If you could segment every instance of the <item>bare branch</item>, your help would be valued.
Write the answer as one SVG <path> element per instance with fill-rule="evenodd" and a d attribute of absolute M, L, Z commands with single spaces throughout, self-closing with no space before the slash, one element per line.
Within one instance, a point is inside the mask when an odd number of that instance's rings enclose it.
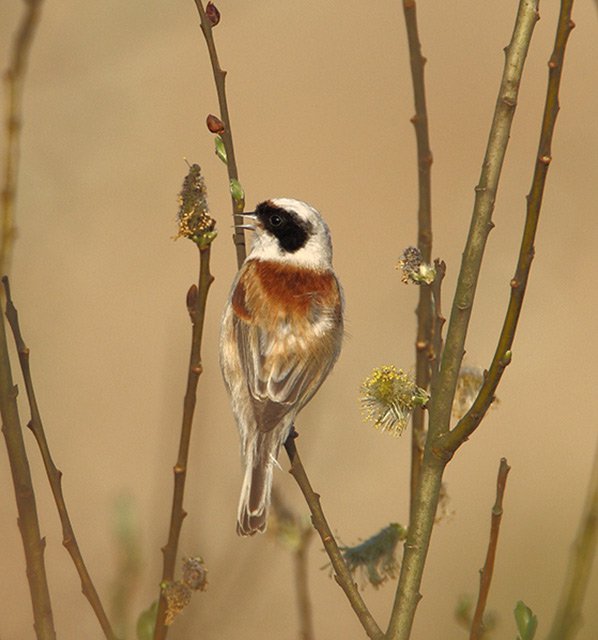
<path fill-rule="evenodd" d="M 534 255 L 534 244 L 549 165 L 551 161 L 551 144 L 559 108 L 559 91 L 566 47 L 569 35 L 574 26 L 571 17 L 573 0 L 562 0 L 553 52 L 548 63 L 549 71 L 548 85 L 535 168 L 530 192 L 527 198 L 527 209 L 516 272 L 510 284 L 511 290 L 509 303 L 495 354 L 483 384 L 469 411 L 446 437 L 444 443 L 451 451 L 455 451 L 476 429 L 493 401 L 494 395 L 505 369 L 511 361 L 511 349 L 516 331 Z"/>
<path fill-rule="evenodd" d="M 18 313 L 13 302 L 8 278 L 4 276 L 2 280 L 7 301 L 6 306 L 6 316 L 14 337 L 31 414 L 31 419 L 28 425 L 36 440 L 43 460 L 49 482 L 57 508 L 62 527 L 63 545 L 67 550 L 71 557 L 81 580 L 82 592 L 88 600 L 98 620 L 107 640 L 112 640 L 116 638 L 80 551 L 67 509 L 62 489 L 62 473 L 55 465 L 50 452 L 34 390 L 29 359 L 31 353 L 22 336 L 18 319 Z"/>
<path fill-rule="evenodd" d="M 414 126 L 416 136 L 419 194 L 418 217 L 418 246 L 424 262 L 431 263 L 432 239 L 431 206 L 431 167 L 433 159 L 430 147 L 424 76 L 424 68 L 426 61 L 421 52 L 417 23 L 416 4 L 414 0 L 403 0 L 403 8 L 408 39 L 411 71 L 414 97 L 415 113 L 411 120 Z M 427 390 L 430 382 L 430 363 L 432 352 L 432 330 L 433 322 L 430 286 L 419 286 L 419 301 L 416 313 L 418 321 L 416 341 L 416 383 L 419 387 Z M 421 407 L 416 407 L 413 414 L 412 423 L 411 488 L 411 507 L 416 489 L 423 457 L 423 445 L 425 429 L 425 410 Z"/>
<path fill-rule="evenodd" d="M 198 285 L 192 285 L 187 296 L 187 305 L 192 324 L 191 352 L 188 369 L 187 388 L 185 396 L 178 456 L 174 469 L 174 488 L 168 540 L 163 549 L 163 565 L 162 582 L 173 582 L 180 533 L 186 513 L 183 508 L 183 502 L 191 434 L 199 378 L 203 370 L 201 358 L 201 345 L 208 291 L 214 279 L 210 272 L 210 244 L 198 250 L 200 263 Z M 154 640 L 162 640 L 166 637 L 168 628 L 165 624 L 166 601 L 161 592 L 158 610 Z"/>
<path fill-rule="evenodd" d="M 332 532 L 327 522 L 320 503 L 320 496 L 314 492 L 304 469 L 295 445 L 293 433 L 284 444 L 291 464 L 290 472 L 299 486 L 305 498 L 311 513 L 313 526 L 320 536 L 326 552 L 330 559 L 334 572 L 335 579 L 346 595 L 351 605 L 369 638 L 373 640 L 383 640 L 384 635 L 374 619 L 362 598 L 350 572 L 346 565 Z"/>
<path fill-rule="evenodd" d="M 26 571 L 32 600 L 35 632 L 38 640 L 52 640 L 56 638 L 44 559 L 45 539 L 41 538 L 34 491 L 17 406 L 17 388 L 13 383 L 6 336 L 4 316 L 0 313 L 0 413 L 2 420 L 2 432 L 5 439 L 14 487 L 18 514 L 18 524 L 23 543 L 26 562 Z"/>
<path fill-rule="evenodd" d="M 42 0 L 26 0 L 24 12 L 14 40 L 10 61 L 4 75 L 7 99 L 5 111 L 6 146 L 4 176 L 2 192 L 2 209 L 0 251 L 0 274 L 6 273 L 10 262 L 15 233 L 14 215 L 19 162 L 20 136 L 22 125 L 22 106 L 24 82 L 28 58 L 35 32 L 41 13 Z"/>
<path fill-rule="evenodd" d="M 469 234 L 464 252 L 437 384 L 430 405 L 429 427 L 422 467 L 405 548 L 402 566 L 387 634 L 387 640 L 409 640 L 416 609 L 421 596 L 419 592 L 439 497 L 444 469 L 451 456 L 439 444 L 440 437 L 448 431 L 453 400 L 478 278 L 487 237 L 492 225 L 492 211 L 507 146 L 525 60 L 538 15 L 537 10 L 538 0 L 521 0 L 511 40 L 505 51 L 505 64 L 479 184 L 476 188 L 476 196 Z"/>
<path fill-rule="evenodd" d="M 480 573 L 480 585 L 478 599 L 471 626 L 470 640 L 481 640 L 484 632 L 483 619 L 492 578 L 499 534 L 503 511 L 502 505 L 507 478 L 510 468 L 505 458 L 501 458 L 497 479 L 496 498 L 495 503 L 492 509 L 490 537 L 484 566 Z"/>
<path fill-rule="evenodd" d="M 229 181 L 238 179 L 238 173 L 235 156 L 225 85 L 226 71 L 221 68 L 218 58 L 213 36 L 213 25 L 206 13 L 201 0 L 194 0 L 200 17 L 202 31 L 207 45 L 213 72 L 214 79 L 218 97 L 220 113 L 220 118 L 225 128 L 220 134 L 224 143 L 227 159 L 227 166 Z M 233 241 L 236 247 L 237 265 L 239 269 L 246 258 L 246 248 L 243 230 L 237 226 L 237 221 L 234 214 L 242 213 L 244 207 L 241 202 L 231 196 L 233 215 L 234 229 Z"/>

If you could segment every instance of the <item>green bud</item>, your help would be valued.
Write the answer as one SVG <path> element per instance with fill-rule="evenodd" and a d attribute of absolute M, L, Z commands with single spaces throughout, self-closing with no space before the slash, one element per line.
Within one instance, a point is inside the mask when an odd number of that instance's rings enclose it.
<path fill-rule="evenodd" d="M 519 634 L 519 640 L 533 640 L 536 632 L 538 622 L 536 616 L 529 607 L 527 607 L 523 601 L 518 601 L 514 610 L 514 614 L 518 632 Z"/>
<path fill-rule="evenodd" d="M 142 612 L 137 620 L 136 631 L 137 640 L 152 640 L 154 636 L 155 627 L 158 609 L 158 601 L 154 601 L 149 608 Z"/>
<path fill-rule="evenodd" d="M 220 159 L 223 163 L 227 164 L 227 156 L 223 140 L 221 136 L 217 135 L 215 138 L 215 153 Z"/>
<path fill-rule="evenodd" d="M 230 191 L 233 198 L 236 202 L 240 203 L 240 202 L 244 203 L 245 199 L 245 194 L 244 190 L 242 186 L 238 180 L 234 178 L 230 180 Z"/>
<path fill-rule="evenodd" d="M 217 231 L 210 231 L 202 234 L 198 236 L 194 236 L 192 239 L 200 249 L 207 248 L 213 241 L 217 236 Z"/>

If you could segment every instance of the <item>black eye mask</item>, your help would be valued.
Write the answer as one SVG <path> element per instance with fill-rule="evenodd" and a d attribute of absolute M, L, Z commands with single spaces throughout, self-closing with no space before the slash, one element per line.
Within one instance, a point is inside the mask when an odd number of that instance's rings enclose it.
<path fill-rule="evenodd" d="M 282 250 L 290 253 L 294 253 L 306 245 L 308 239 L 312 232 L 310 224 L 302 219 L 296 214 L 283 208 L 277 207 L 268 201 L 257 205 L 255 213 L 260 222 L 267 231 L 276 237 Z"/>

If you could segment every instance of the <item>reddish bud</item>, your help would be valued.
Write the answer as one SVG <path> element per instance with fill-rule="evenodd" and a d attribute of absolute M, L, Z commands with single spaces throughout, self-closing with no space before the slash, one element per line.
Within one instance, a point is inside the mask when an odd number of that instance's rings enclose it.
<path fill-rule="evenodd" d="M 198 293 L 198 288 L 194 283 L 189 289 L 187 293 L 186 302 L 187 307 L 190 312 L 194 309 L 197 303 Z"/>
<path fill-rule="evenodd" d="M 205 12 L 208 19 L 212 26 L 216 26 L 220 20 L 220 13 L 216 6 L 212 2 L 208 2 Z"/>
<path fill-rule="evenodd" d="M 224 123 L 216 116 L 212 114 L 208 114 L 206 121 L 207 127 L 209 131 L 215 134 L 222 134 L 225 130 Z"/>

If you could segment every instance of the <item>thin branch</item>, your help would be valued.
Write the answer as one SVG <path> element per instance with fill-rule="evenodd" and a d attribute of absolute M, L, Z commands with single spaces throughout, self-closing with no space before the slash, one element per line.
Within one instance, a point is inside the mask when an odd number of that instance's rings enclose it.
<path fill-rule="evenodd" d="M 218 58 L 213 36 L 213 25 L 206 13 L 201 0 L 194 0 L 200 17 L 201 27 L 207 46 L 211 63 L 218 98 L 220 113 L 220 119 L 225 127 L 221 135 L 225 148 L 227 159 L 227 166 L 229 181 L 238 180 L 238 172 L 235 157 L 233 141 L 225 87 L 226 71 L 221 68 Z M 243 213 L 243 201 L 238 201 L 231 196 L 234 226 L 233 241 L 236 249 L 237 265 L 239 269 L 246 258 L 246 247 L 243 229 L 239 228 L 234 214 Z"/>
<path fill-rule="evenodd" d="M 509 303 L 495 354 L 481 389 L 469 411 L 446 437 L 444 445 L 454 452 L 469 437 L 478 426 L 493 401 L 495 392 L 504 371 L 511 359 L 511 350 L 523 302 L 534 253 L 534 243 L 548 170 L 551 160 L 551 144 L 559 108 L 559 91 L 566 47 L 569 35 L 574 26 L 571 17 L 573 0 L 562 0 L 553 52 L 548 63 L 549 71 L 548 85 L 536 162 L 530 192 L 527 197 L 527 209 L 526 218 L 515 275 L 511 281 L 511 290 Z"/>
<path fill-rule="evenodd" d="M 572 640 L 581 626 L 582 618 L 582 607 L 591 573 L 598 540 L 598 447 L 595 456 L 586 498 L 584 510 L 581 518 L 578 532 L 571 551 L 565 579 L 563 585 L 557 610 L 547 640 Z"/>
<path fill-rule="evenodd" d="M 384 635 L 371 614 L 364 601 L 343 558 L 332 532 L 327 522 L 322 509 L 319 495 L 314 492 L 301 461 L 295 445 L 294 439 L 291 435 L 284 444 L 291 464 L 290 472 L 299 486 L 305 498 L 311 513 L 312 522 L 320 537 L 333 567 L 335 580 L 344 591 L 351 605 L 369 638 L 373 640 L 383 640 Z"/>
<path fill-rule="evenodd" d="M 421 52 L 417 23 L 416 4 L 414 0 L 403 0 L 403 8 L 408 39 L 411 72 L 414 98 L 415 114 L 411 120 L 414 126 L 416 137 L 419 193 L 418 216 L 418 246 L 424 262 L 430 263 L 432 248 L 431 195 L 431 167 L 433 159 L 430 147 L 424 76 L 424 68 L 426 61 Z M 427 286 L 419 286 L 419 301 L 416 312 L 418 321 L 416 341 L 416 383 L 420 388 L 427 389 L 430 382 L 430 362 L 432 354 L 432 329 L 433 323 L 431 289 Z M 411 489 L 411 508 L 413 508 L 413 498 L 417 485 L 423 457 L 423 443 L 425 435 L 425 410 L 417 406 L 413 412 L 412 425 Z"/>
<path fill-rule="evenodd" d="M 41 538 L 34 491 L 17 406 L 17 388 L 13 383 L 6 336 L 4 316 L 0 313 L 0 412 L 2 420 L 2 431 L 5 438 L 15 492 L 18 514 L 18 523 L 23 543 L 26 562 L 26 571 L 32 600 L 35 632 L 38 640 L 55 640 L 56 636 L 44 560 L 45 539 Z"/>
<path fill-rule="evenodd" d="M 309 592 L 308 552 L 314 533 L 314 528 L 288 506 L 277 489 L 273 487 L 271 497 L 271 519 L 268 531 L 287 548 L 291 546 L 295 573 L 295 588 L 297 599 L 300 632 L 299 637 L 303 640 L 315 640 L 311 599 Z M 289 545 L 286 541 L 289 537 L 293 540 L 293 544 Z"/>
<path fill-rule="evenodd" d="M 163 549 L 163 565 L 162 582 L 173 582 L 180 534 L 186 513 L 183 508 L 183 502 L 193 417 L 196 404 L 197 386 L 202 371 L 201 346 L 208 291 L 214 279 L 210 272 L 210 245 L 198 250 L 200 263 L 198 285 L 192 285 L 187 296 L 187 306 L 192 324 L 192 332 L 191 349 L 181 431 L 177 461 L 174 467 L 174 488 L 168 540 Z M 165 624 L 166 600 L 161 592 L 158 610 L 154 640 L 162 640 L 166 637 L 168 628 Z"/>
<path fill-rule="evenodd" d="M 478 599 L 471 626 L 470 640 L 479 640 L 483 637 L 484 631 L 483 619 L 492 578 L 499 534 L 503 511 L 502 505 L 507 478 L 510 468 L 505 458 L 501 458 L 497 479 L 496 496 L 495 503 L 492 509 L 490 537 L 484 566 L 480 573 L 480 583 Z"/>
<path fill-rule="evenodd" d="M 507 146 L 525 60 L 538 15 L 537 10 L 538 0 L 521 0 L 511 41 L 505 51 L 505 64 L 479 184 L 476 188 L 476 196 L 469 234 L 464 252 L 437 384 L 430 405 L 429 428 L 421 473 L 407 539 L 405 543 L 404 556 L 387 635 L 387 640 L 409 640 L 417 605 L 421 598 L 420 587 L 437 507 L 444 469 L 451 456 L 438 445 L 440 436 L 448 431 L 453 400 L 464 349 L 465 338 L 471 314 L 475 291 L 487 237 L 492 225 L 492 213 L 498 184 Z"/>
<path fill-rule="evenodd" d="M 313 537 L 313 530 L 310 526 L 302 531 L 298 546 L 294 554 L 296 593 L 297 593 L 300 629 L 300 636 L 301 640 L 315 640 L 315 636 L 313 624 L 312 606 L 309 591 L 308 555 L 310 543 Z"/>
<path fill-rule="evenodd" d="M 25 0 L 25 9 L 13 43 L 10 61 L 4 75 L 6 90 L 5 125 L 6 135 L 5 166 L 2 193 L 2 209 L 0 251 L 0 275 L 7 272 L 10 261 L 15 234 L 14 215 L 19 164 L 20 136 L 22 125 L 22 107 L 24 82 L 29 54 L 41 12 L 42 0 Z"/>
<path fill-rule="evenodd" d="M 34 390 L 29 360 L 30 352 L 22 336 L 18 319 L 18 313 L 13 303 L 8 277 L 4 276 L 2 280 L 7 301 L 6 306 L 6 316 L 14 337 L 30 409 L 31 419 L 27 425 L 34 435 L 41 453 L 48 479 L 58 511 L 62 527 L 63 545 L 67 550 L 71 557 L 81 580 L 82 592 L 88 600 L 100 623 L 102 629 L 107 640 L 115 640 L 116 638 L 89 573 L 82 557 L 68 513 L 62 490 L 62 473 L 54 464 L 46 438 L 41 417 Z"/>

